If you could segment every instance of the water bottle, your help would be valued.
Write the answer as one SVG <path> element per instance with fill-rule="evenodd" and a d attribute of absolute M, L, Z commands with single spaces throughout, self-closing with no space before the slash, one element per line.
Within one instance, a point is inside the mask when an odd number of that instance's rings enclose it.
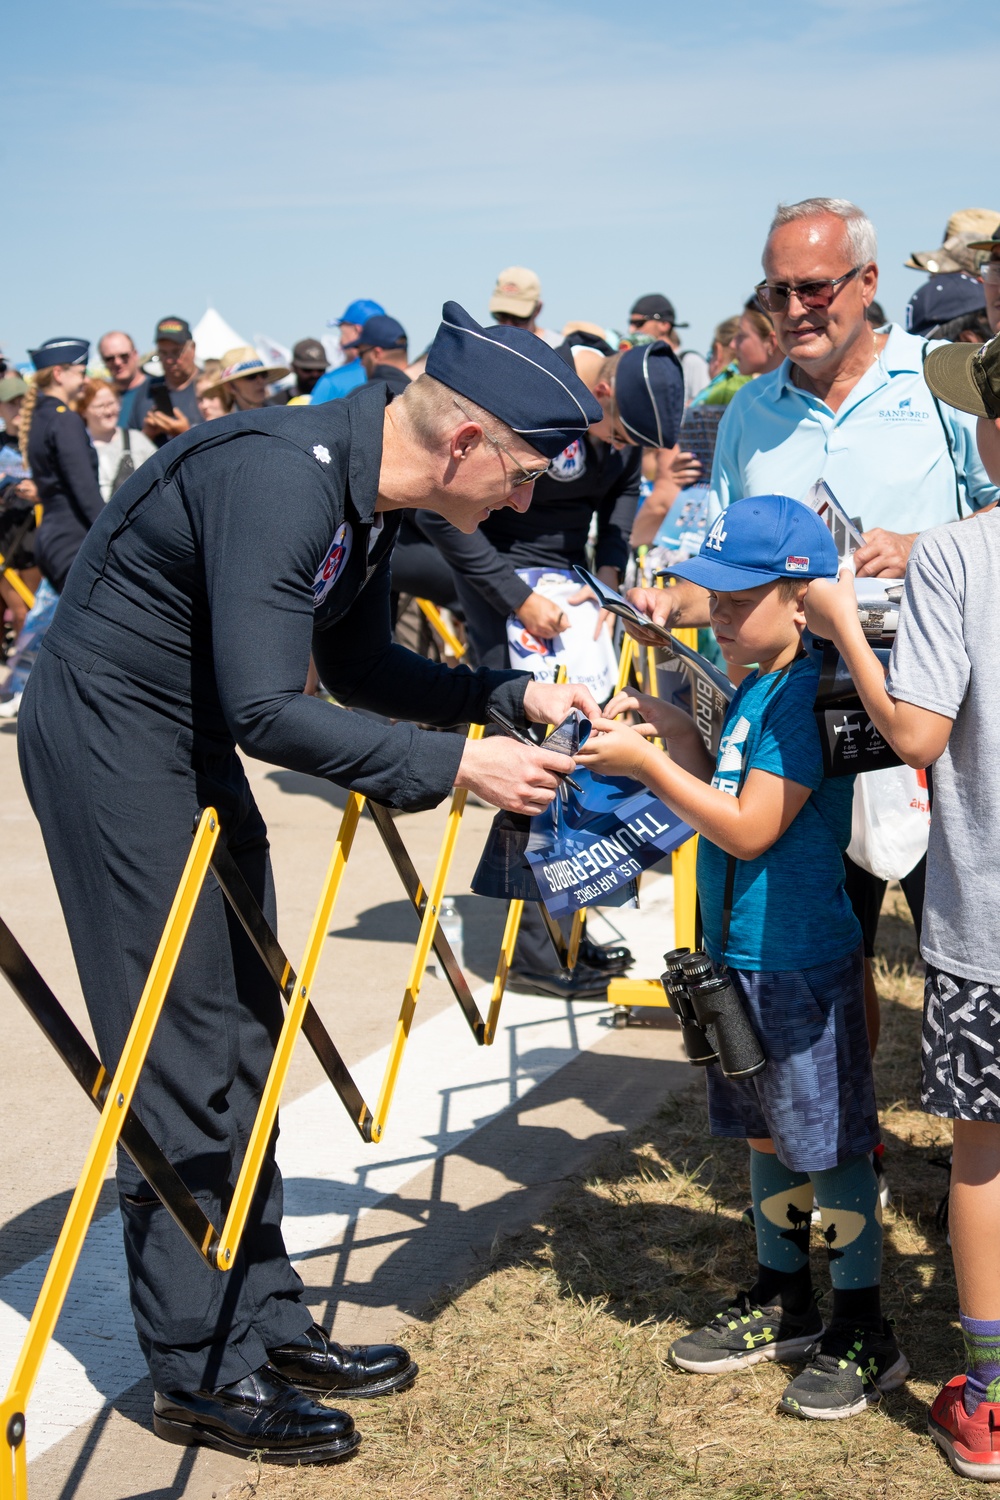
<path fill-rule="evenodd" d="M 448 942 L 460 968 L 464 971 L 463 918 L 457 908 L 455 897 L 445 895 L 441 902 L 438 924 L 442 934 Z M 436 970 L 443 979 L 444 975 L 440 970 L 440 965 L 435 965 Z"/>

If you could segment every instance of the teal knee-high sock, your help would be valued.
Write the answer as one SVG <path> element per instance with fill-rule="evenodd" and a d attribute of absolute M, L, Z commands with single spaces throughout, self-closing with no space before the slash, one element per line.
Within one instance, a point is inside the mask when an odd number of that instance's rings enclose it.
<path fill-rule="evenodd" d="M 830 1271 L 833 1288 L 833 1321 L 881 1328 L 880 1286 L 883 1236 L 878 1181 L 868 1155 L 858 1155 L 834 1168 L 811 1174 L 830 1262 Z"/>
<path fill-rule="evenodd" d="M 813 1302 L 808 1253 L 813 1187 L 808 1174 L 794 1172 L 784 1166 L 775 1155 L 750 1148 L 750 1176 L 758 1259 L 757 1299 L 764 1305 L 780 1302 L 790 1312 L 804 1312 Z"/>

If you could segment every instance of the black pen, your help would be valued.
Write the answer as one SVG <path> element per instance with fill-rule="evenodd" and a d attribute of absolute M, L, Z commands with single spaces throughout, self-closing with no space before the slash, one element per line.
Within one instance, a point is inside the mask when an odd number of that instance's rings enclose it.
<path fill-rule="evenodd" d="M 522 744 L 534 748 L 543 748 L 528 735 L 517 727 L 499 711 L 492 708 L 489 712 L 490 719 L 506 732 L 505 733 Z M 579 793 L 583 794 L 583 788 L 567 773 L 561 778 Z"/>

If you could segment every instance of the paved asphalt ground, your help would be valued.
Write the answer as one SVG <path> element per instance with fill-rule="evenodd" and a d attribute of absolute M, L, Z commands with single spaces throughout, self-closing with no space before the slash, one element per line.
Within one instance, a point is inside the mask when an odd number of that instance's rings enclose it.
<path fill-rule="evenodd" d="M 305 1042 L 297 1048 L 283 1102 L 280 1156 L 286 1183 L 286 1239 L 317 1316 L 346 1341 L 373 1341 L 398 1335 L 441 1288 L 475 1274 L 496 1235 L 533 1222 L 567 1179 L 581 1172 L 606 1138 L 650 1116 L 665 1094 L 687 1078 L 676 1032 L 655 1026 L 613 1030 L 609 1009 L 509 994 L 500 1032 L 492 1049 L 477 1049 L 444 981 L 427 977 L 386 1135 L 381 1146 L 362 1145 Z M 246 1476 L 242 1462 L 160 1443 L 149 1426 L 151 1391 L 130 1325 L 114 1186 L 109 1180 L 27 1414 L 30 1500 L 166 1500 L 223 1496 Z M 0 979 L 4 1055 L 0 1163 L 0 1380 L 7 1381 L 98 1116 L 5 983 Z M 372 1101 L 407 974 L 417 923 L 370 821 L 363 822 L 335 912 L 316 990 L 316 1005 Z M 13 726 L 0 726 L 0 912 L 76 1021 L 91 1035 L 38 829 L 20 787 Z M 297 961 L 345 798 L 338 789 L 293 773 L 250 762 L 248 772 L 270 829 L 284 947 Z M 491 813 L 469 808 L 448 887 L 463 917 L 466 968 L 481 1004 L 499 947 L 503 907 L 467 894 Z M 655 876 L 644 887 L 642 913 L 610 913 L 640 959 L 634 972 L 652 978 L 665 948 L 673 946 L 671 881 Z M 445 819 L 441 808 L 396 822 L 420 874 L 429 880 Z M 613 931 L 598 917 L 593 934 L 609 938 Z M 178 1236 L 178 1256 L 192 1254 Z"/>

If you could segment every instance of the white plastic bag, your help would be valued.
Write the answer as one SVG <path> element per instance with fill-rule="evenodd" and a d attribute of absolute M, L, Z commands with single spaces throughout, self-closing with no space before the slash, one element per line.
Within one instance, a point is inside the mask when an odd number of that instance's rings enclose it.
<path fill-rule="evenodd" d="M 925 854 L 927 849 L 930 812 L 925 772 L 903 765 L 888 767 L 858 775 L 855 785 L 852 819 L 852 836 L 847 854 L 857 864 L 882 880 L 899 879 L 908 874 Z"/>

